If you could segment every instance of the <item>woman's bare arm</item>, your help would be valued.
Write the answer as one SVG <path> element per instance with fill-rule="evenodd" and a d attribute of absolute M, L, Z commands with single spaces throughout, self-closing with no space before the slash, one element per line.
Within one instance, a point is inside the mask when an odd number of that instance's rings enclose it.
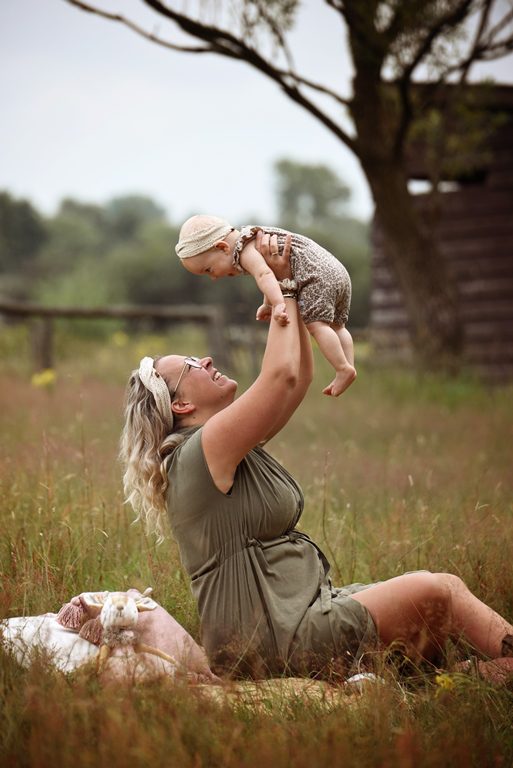
<path fill-rule="evenodd" d="M 300 367 L 297 380 L 297 385 L 289 392 L 286 403 L 284 402 L 282 412 L 265 439 L 266 442 L 276 435 L 287 423 L 295 411 L 302 401 L 313 379 L 313 357 L 311 337 L 303 322 L 300 320 L 299 324 L 300 336 Z"/>
<path fill-rule="evenodd" d="M 299 319 L 300 344 L 300 363 L 296 386 L 288 392 L 287 398 L 283 403 L 283 410 L 267 435 L 265 441 L 270 439 L 279 432 L 288 421 L 304 397 L 313 377 L 313 359 L 311 338 L 303 322 Z M 259 231 L 256 237 L 256 246 L 258 250 L 272 269 L 278 280 L 292 277 L 290 262 L 291 234 L 287 238 L 281 254 L 277 247 L 277 238 Z"/>
<path fill-rule="evenodd" d="M 301 400 L 292 396 L 299 386 L 301 358 L 301 338 L 300 321 L 295 299 L 285 299 L 290 322 L 284 326 L 271 321 L 260 374 L 250 388 L 234 402 L 210 418 L 202 429 L 202 443 L 206 461 L 215 484 L 224 494 L 231 488 L 237 465 L 251 449 L 275 433 L 277 424 L 287 421 L 293 410 L 290 403 Z"/>

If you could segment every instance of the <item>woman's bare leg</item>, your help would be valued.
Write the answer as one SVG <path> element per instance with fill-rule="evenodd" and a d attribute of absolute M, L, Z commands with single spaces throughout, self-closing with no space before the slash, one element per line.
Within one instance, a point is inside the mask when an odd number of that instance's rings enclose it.
<path fill-rule="evenodd" d="M 506 635 L 513 635 L 513 626 L 471 593 L 462 580 L 453 575 L 418 572 L 397 577 L 351 596 L 356 600 L 367 607 L 375 623 L 381 641 L 386 645 L 399 641 L 405 644 L 408 652 L 427 659 L 431 659 L 436 651 L 442 648 L 447 638 L 465 640 L 481 653 L 493 659 L 502 656 L 502 643 Z"/>
<path fill-rule="evenodd" d="M 451 637 L 455 639 L 463 638 L 477 650 L 492 659 L 503 656 L 502 644 L 506 635 L 513 635 L 513 626 L 501 616 L 471 593 L 463 581 L 454 575 L 441 573 L 435 575 L 447 584 L 451 593 L 452 625 Z"/>

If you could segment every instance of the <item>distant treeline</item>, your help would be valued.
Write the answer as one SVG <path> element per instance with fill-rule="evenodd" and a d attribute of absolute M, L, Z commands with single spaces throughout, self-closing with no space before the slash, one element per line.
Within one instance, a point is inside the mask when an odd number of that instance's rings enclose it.
<path fill-rule="evenodd" d="M 161 207 L 147 196 L 131 195 L 115 198 L 103 205 L 65 199 L 54 217 L 43 217 L 29 201 L 16 199 L 6 191 L 0 193 L 0 295 L 12 299 L 36 301 L 51 305 L 94 306 L 125 303 L 172 304 L 195 303 L 218 303 L 223 305 L 229 322 L 251 322 L 260 297 L 252 278 L 216 281 L 195 277 L 183 269 L 174 253 L 180 222 L 170 222 Z M 353 298 L 350 322 L 353 327 L 364 327 L 368 321 L 370 256 L 367 225 L 346 215 L 344 211 L 350 194 L 348 188 L 325 166 L 304 165 L 283 159 L 275 165 L 279 218 L 273 222 L 256 219 L 232 223 L 236 226 L 255 223 L 280 226 L 309 236 L 331 250 L 349 269 L 353 284 Z"/>

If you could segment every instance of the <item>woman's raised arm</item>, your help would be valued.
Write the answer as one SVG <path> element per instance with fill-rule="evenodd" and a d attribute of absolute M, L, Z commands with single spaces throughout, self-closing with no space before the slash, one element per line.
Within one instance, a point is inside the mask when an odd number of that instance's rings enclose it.
<path fill-rule="evenodd" d="M 291 414 L 290 405 L 301 380 L 300 372 L 301 358 L 301 323 L 295 299 L 287 298 L 285 301 L 290 322 L 284 327 L 275 322 L 270 323 L 266 347 L 259 376 L 250 388 L 234 402 L 209 418 L 203 428 L 202 441 L 206 461 L 215 484 L 225 494 L 231 487 L 237 465 L 248 452 L 274 432 L 276 424 L 288 419 Z"/>
<path fill-rule="evenodd" d="M 299 369 L 296 386 L 289 390 L 280 415 L 266 437 L 265 441 L 269 440 L 277 434 L 286 424 L 303 399 L 312 381 L 313 375 L 313 358 L 311 337 L 301 319 L 299 319 L 300 347 L 300 360 Z"/>

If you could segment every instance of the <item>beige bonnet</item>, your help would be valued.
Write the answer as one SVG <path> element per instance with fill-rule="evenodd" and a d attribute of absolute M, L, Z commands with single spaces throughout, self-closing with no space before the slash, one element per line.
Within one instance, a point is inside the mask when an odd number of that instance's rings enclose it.
<path fill-rule="evenodd" d="M 186 220 L 180 229 L 179 241 L 174 249 L 181 260 L 185 259 L 198 255 L 207 251 L 211 248 L 219 241 L 226 237 L 234 228 L 225 220 L 217 217 L 206 215 L 195 215 Z"/>

